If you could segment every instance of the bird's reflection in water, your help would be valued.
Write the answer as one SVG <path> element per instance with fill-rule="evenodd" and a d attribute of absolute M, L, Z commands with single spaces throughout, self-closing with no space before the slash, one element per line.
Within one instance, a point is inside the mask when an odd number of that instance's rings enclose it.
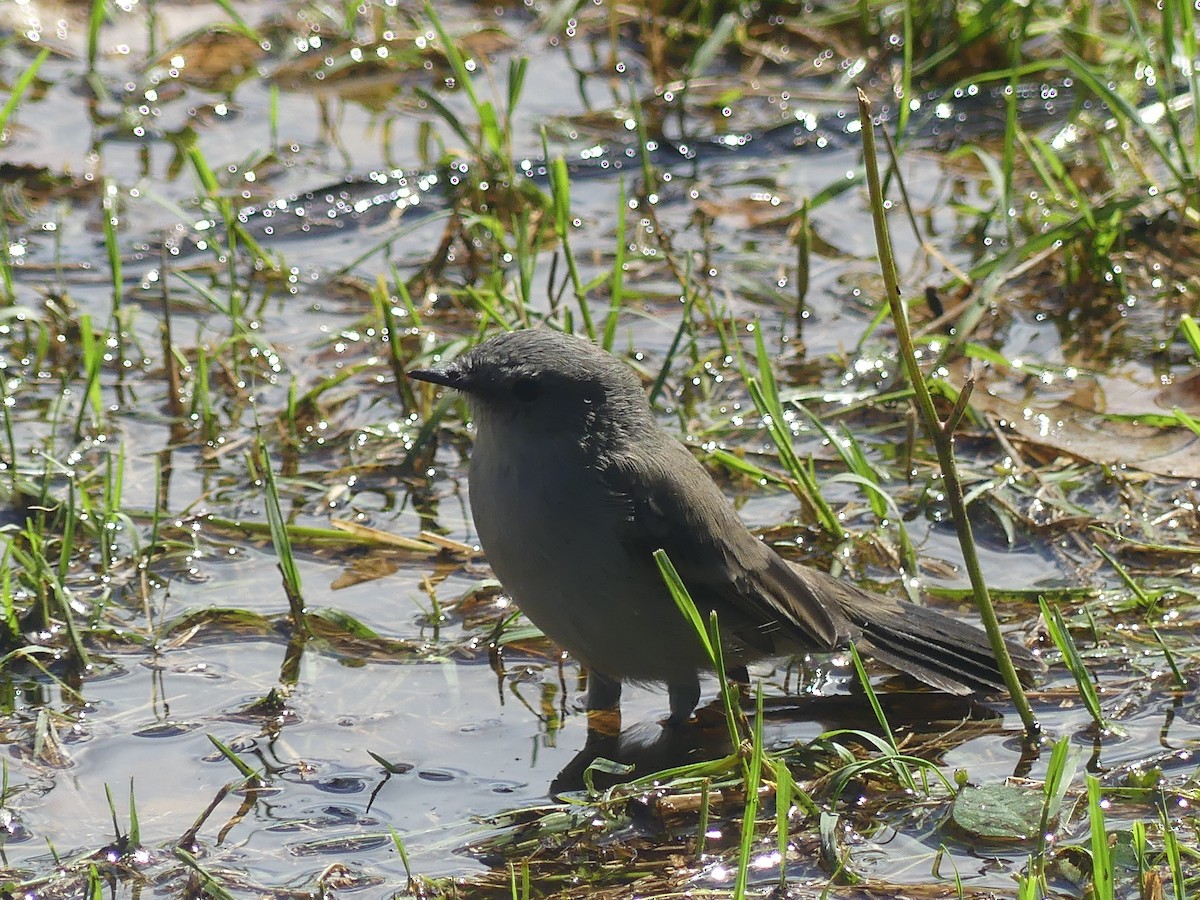
<path fill-rule="evenodd" d="M 720 759 L 729 755 L 733 749 L 719 700 L 699 710 L 688 722 L 674 727 L 665 721 L 644 721 L 622 729 L 620 715 L 616 711 L 590 712 L 586 742 L 577 755 L 560 771 L 550 785 L 550 796 L 586 790 L 585 773 L 596 760 L 609 760 L 617 765 L 594 767 L 590 775 L 593 788 L 601 790 L 679 766 Z M 897 740 L 925 745 L 921 755 L 935 760 L 947 751 L 977 736 L 1002 730 L 1003 714 L 970 698 L 921 690 L 913 691 L 881 691 L 877 697 Z M 880 733 L 874 714 L 860 689 L 847 694 L 831 696 L 777 697 L 764 701 L 764 719 L 774 727 L 780 740 L 789 742 L 789 732 L 797 733 L 800 744 L 833 729 Z"/>
<path fill-rule="evenodd" d="M 585 772 L 595 762 L 602 759 L 614 762 L 628 773 L 614 773 L 601 768 L 592 769 L 591 784 L 600 790 L 650 774 L 683 765 L 722 758 L 730 754 L 732 746 L 728 729 L 720 718 L 702 715 L 708 710 L 700 710 L 701 714 L 678 726 L 656 721 L 640 722 L 618 732 L 606 727 L 596 727 L 590 720 L 585 745 L 551 782 L 550 792 L 552 796 L 586 789 Z"/>

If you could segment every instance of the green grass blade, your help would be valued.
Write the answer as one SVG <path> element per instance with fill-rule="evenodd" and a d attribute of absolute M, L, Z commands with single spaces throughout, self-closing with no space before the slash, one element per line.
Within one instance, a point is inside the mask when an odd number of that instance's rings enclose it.
<path fill-rule="evenodd" d="M 706 625 L 680 576 L 664 550 L 659 549 L 654 552 L 654 557 L 666 585 L 680 612 L 692 627 L 720 681 L 720 690 L 732 746 L 736 748 L 740 743 L 738 724 L 732 694 L 726 674 L 720 644 L 716 610 L 712 612 L 710 622 Z"/>
<path fill-rule="evenodd" d="M 17 107 L 23 95 L 36 76 L 38 71 L 50 54 L 50 49 L 42 49 L 35 58 L 22 72 L 10 88 L 8 98 L 0 109 L 0 132 L 3 132 L 10 116 Z"/>
<path fill-rule="evenodd" d="M 748 772 L 737 868 L 735 875 L 733 894 L 734 900 L 744 900 L 754 847 L 756 823 L 759 804 L 758 791 L 761 780 L 765 753 L 763 745 L 763 698 L 761 680 L 757 685 L 756 698 L 756 711 L 751 739 L 751 752 Z"/>
<path fill-rule="evenodd" d="M 1075 680 L 1081 697 L 1097 728 L 1105 732 L 1111 727 L 1104 716 L 1098 696 L 1091 677 L 1062 616 L 1056 606 L 1051 606 L 1044 597 L 1039 597 L 1039 604 L 1045 624 L 1052 640 L 1063 656 L 1064 660 Z"/>
<path fill-rule="evenodd" d="M 268 449 L 260 434 L 257 441 L 258 459 L 264 484 L 266 508 L 272 543 L 278 558 L 294 630 L 298 634 L 307 636 L 311 634 L 304 605 L 302 584 L 288 529 L 282 512 L 277 485 Z"/>
<path fill-rule="evenodd" d="M 1089 773 L 1087 777 L 1087 790 L 1089 819 L 1090 847 L 1092 859 L 1092 900 L 1114 900 L 1114 864 L 1105 825 L 1105 817 L 1101 794 L 1101 786 L 1099 780 Z"/>

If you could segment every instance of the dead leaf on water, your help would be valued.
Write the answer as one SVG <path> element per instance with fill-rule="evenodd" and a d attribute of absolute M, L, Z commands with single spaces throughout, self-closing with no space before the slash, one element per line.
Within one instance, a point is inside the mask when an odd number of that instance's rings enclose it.
<path fill-rule="evenodd" d="M 179 71 L 179 79 L 186 83 L 205 85 L 252 73 L 267 53 L 257 41 L 235 29 L 215 24 L 185 37 L 170 47 L 148 66 L 172 67 Z"/>
<path fill-rule="evenodd" d="M 387 577 L 395 573 L 399 568 L 399 564 L 393 555 L 374 554 L 369 556 L 354 559 L 347 567 L 331 584 L 331 589 L 335 591 Z"/>
<path fill-rule="evenodd" d="M 1178 408 L 1194 416 L 1200 416 L 1200 368 L 1187 374 L 1176 378 L 1168 385 L 1162 388 L 1155 396 L 1155 402 L 1158 407 L 1168 411 Z"/>
<path fill-rule="evenodd" d="M 458 38 L 460 47 L 473 57 L 487 59 L 497 54 L 512 49 L 517 43 L 514 38 L 501 28 L 493 27 L 481 27 Z"/>
<path fill-rule="evenodd" d="M 762 191 L 749 196 L 737 197 L 726 196 L 711 200 L 701 199 L 696 202 L 697 207 L 713 219 L 725 219 L 734 221 L 738 226 L 746 228 L 787 227 L 798 215 L 795 204 L 782 202 L 770 192 Z"/>
<path fill-rule="evenodd" d="M 1067 402 L 1052 402 L 1044 404 L 1025 404 L 1004 399 L 986 390 L 977 389 L 970 399 L 973 407 L 998 419 L 1020 439 L 1092 462 L 1109 465 L 1124 465 L 1152 474 L 1178 478 L 1200 478 L 1200 438 L 1188 429 L 1180 427 L 1157 427 L 1109 417 Z"/>

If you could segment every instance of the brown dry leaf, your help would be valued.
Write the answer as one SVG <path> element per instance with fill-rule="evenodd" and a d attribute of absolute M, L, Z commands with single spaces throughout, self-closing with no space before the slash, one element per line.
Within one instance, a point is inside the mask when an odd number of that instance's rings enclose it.
<path fill-rule="evenodd" d="M 324 43 L 320 51 L 300 54 L 281 63 L 272 74 L 273 81 L 285 89 L 321 95 L 329 94 L 353 99 L 372 110 L 381 110 L 391 103 L 397 102 L 403 79 L 408 74 L 423 73 L 422 63 L 426 56 L 412 41 L 404 42 L 393 40 L 386 43 L 365 43 L 348 40 Z"/>
<path fill-rule="evenodd" d="M 1200 416 L 1200 368 L 1176 379 L 1157 393 L 1155 397 L 1155 404 L 1168 411 L 1178 407 L 1193 416 Z"/>
<path fill-rule="evenodd" d="M 998 418 L 1022 440 L 1086 460 L 1103 464 L 1123 464 L 1152 474 L 1180 478 L 1200 478 L 1200 438 L 1186 428 L 1158 428 L 1134 422 L 1113 419 L 1067 402 L 1054 402 L 1041 405 L 1024 404 L 1004 399 L 984 389 L 977 389 L 971 398 L 971 405 L 977 410 Z"/>
<path fill-rule="evenodd" d="M 252 70 L 260 59 L 265 56 L 265 52 L 257 41 L 239 32 L 217 26 L 187 36 L 152 63 L 157 66 L 173 66 L 178 67 L 182 81 L 195 84 L 207 84 L 234 75 Z M 178 66 L 174 61 L 181 57 L 184 65 Z"/>
<path fill-rule="evenodd" d="M 47 721 L 46 729 L 41 741 L 34 744 L 31 758 L 38 763 L 57 769 L 68 769 L 74 766 L 73 760 L 57 730 L 52 723 Z"/>
<path fill-rule="evenodd" d="M 390 576 L 400 568 L 397 561 L 390 555 L 374 554 L 370 556 L 357 558 L 331 583 L 331 590 L 338 590 Z"/>
<path fill-rule="evenodd" d="M 736 197 L 724 197 L 719 200 L 707 200 L 702 198 L 696 202 L 697 207 L 713 219 L 733 219 L 748 228 L 759 228 L 767 226 L 784 226 L 790 223 L 797 214 L 797 207 L 792 204 L 779 202 L 779 198 L 765 192 L 760 196 Z"/>
<path fill-rule="evenodd" d="M 511 50 L 516 44 L 515 39 L 500 28 L 482 28 L 476 31 L 464 35 L 458 39 L 459 46 L 473 57 L 487 58 L 499 52 Z"/>

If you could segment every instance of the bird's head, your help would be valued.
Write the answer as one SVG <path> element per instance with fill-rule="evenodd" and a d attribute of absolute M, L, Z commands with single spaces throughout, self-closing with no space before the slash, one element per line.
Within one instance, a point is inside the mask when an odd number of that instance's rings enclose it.
<path fill-rule="evenodd" d="M 516 436 L 567 435 L 580 438 L 582 443 L 613 444 L 653 420 L 639 380 L 627 365 L 589 341 L 544 328 L 506 333 L 488 340 L 442 367 L 409 372 L 409 377 L 453 388 L 467 395 L 479 432 L 498 430 Z"/>

